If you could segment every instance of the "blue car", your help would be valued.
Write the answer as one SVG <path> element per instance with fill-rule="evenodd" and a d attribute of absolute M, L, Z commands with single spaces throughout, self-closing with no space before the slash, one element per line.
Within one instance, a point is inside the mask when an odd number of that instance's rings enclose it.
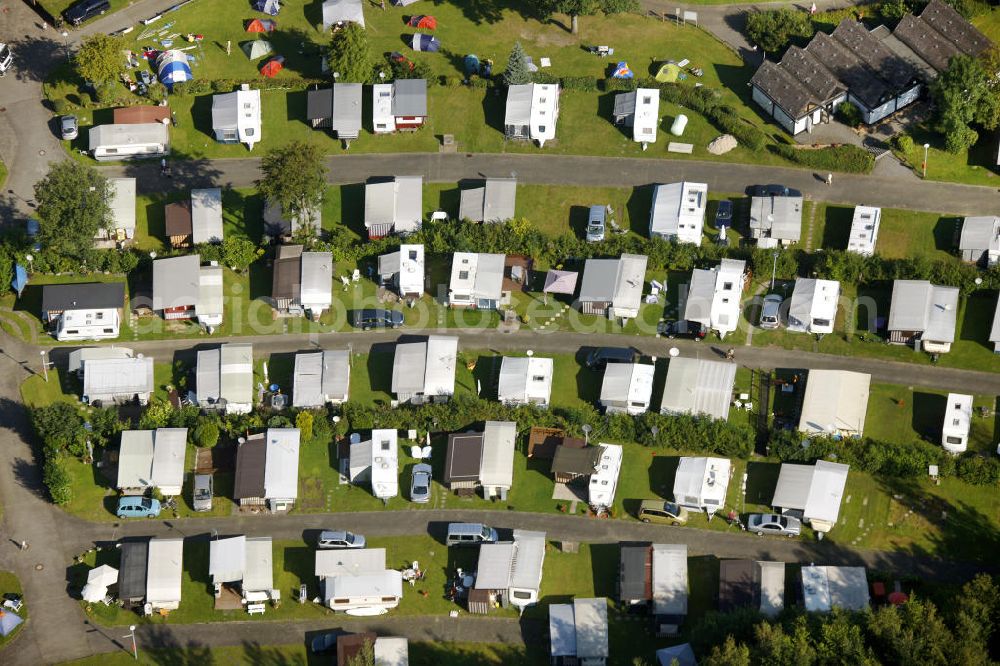
<path fill-rule="evenodd" d="M 129 518 L 156 517 L 160 514 L 161 506 L 160 501 L 156 499 L 140 496 L 124 496 L 120 498 L 116 513 L 119 518 Z"/>

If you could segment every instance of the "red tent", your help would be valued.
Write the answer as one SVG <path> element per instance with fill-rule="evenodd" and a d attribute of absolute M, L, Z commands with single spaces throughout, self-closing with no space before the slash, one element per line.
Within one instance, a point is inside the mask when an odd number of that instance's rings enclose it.
<path fill-rule="evenodd" d="M 407 25 L 410 27 L 432 30 L 436 29 L 437 25 L 437 21 L 433 16 L 425 15 L 415 15 L 410 18 Z"/>
<path fill-rule="evenodd" d="M 248 20 L 246 23 L 245 31 L 249 33 L 262 33 L 275 31 L 276 25 L 276 21 L 268 19 L 255 19 Z"/>
<path fill-rule="evenodd" d="M 271 58 L 266 61 L 261 68 L 260 72 L 264 77 L 272 78 L 278 74 L 283 69 L 284 57 L 279 55 Z"/>

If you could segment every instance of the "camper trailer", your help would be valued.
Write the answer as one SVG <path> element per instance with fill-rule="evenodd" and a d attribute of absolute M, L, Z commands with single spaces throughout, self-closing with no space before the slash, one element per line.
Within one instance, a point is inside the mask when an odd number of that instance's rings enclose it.
<path fill-rule="evenodd" d="M 589 483 L 589 504 L 597 512 L 607 511 L 613 505 L 623 454 L 623 448 L 619 445 L 601 443 L 599 447 L 603 449 L 595 472 L 591 475 Z"/>

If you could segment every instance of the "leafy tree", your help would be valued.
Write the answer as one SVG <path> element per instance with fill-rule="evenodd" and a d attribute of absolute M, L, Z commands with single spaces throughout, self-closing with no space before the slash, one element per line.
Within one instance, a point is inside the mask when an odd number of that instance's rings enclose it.
<path fill-rule="evenodd" d="M 770 11 L 752 12 L 747 15 L 747 35 L 753 43 L 763 48 L 766 53 L 775 53 L 784 50 L 794 38 L 808 39 L 812 37 L 814 29 L 807 12 L 783 8 L 778 10 Z"/>
<path fill-rule="evenodd" d="M 308 411 L 302 411 L 297 414 L 295 421 L 295 425 L 300 431 L 301 440 L 307 442 L 313 439 L 313 431 L 314 417 L 312 413 Z"/>
<path fill-rule="evenodd" d="M 5 244 L 0 244 L 0 295 L 3 295 L 12 289 L 11 285 L 14 278 L 15 258 L 13 250 L 11 247 Z"/>
<path fill-rule="evenodd" d="M 548 16 L 554 13 L 560 13 L 568 15 L 571 20 L 571 30 L 572 34 L 578 34 L 579 28 L 579 17 L 593 15 L 597 13 L 601 8 L 601 0 L 541 0 L 543 4 L 539 7 L 540 11 L 543 15 Z"/>
<path fill-rule="evenodd" d="M 265 198 L 280 204 L 285 216 L 304 219 L 307 211 L 321 206 L 326 186 L 326 171 L 322 153 L 316 145 L 299 141 L 292 141 L 282 147 L 270 150 L 264 157 L 261 164 L 262 177 L 257 183 L 257 188 Z"/>
<path fill-rule="evenodd" d="M 108 228 L 111 221 L 111 212 L 109 201 L 112 193 L 109 180 L 95 169 L 73 161 L 67 160 L 53 164 L 46 176 L 35 185 L 35 197 L 38 202 L 39 240 L 47 252 L 82 265 L 93 253 L 94 239 L 99 230 Z"/>
<path fill-rule="evenodd" d="M 508 58 L 507 65 L 503 73 L 503 78 L 504 84 L 508 86 L 525 84 L 530 83 L 532 78 L 525 61 L 525 53 L 520 42 L 516 41 Z"/>
<path fill-rule="evenodd" d="M 952 58 L 947 69 L 931 83 L 931 93 L 937 108 L 937 128 L 944 134 L 946 149 L 957 154 L 971 147 L 978 139 L 978 133 L 969 126 L 974 123 L 992 131 L 1000 124 L 1000 89 L 996 80 L 988 74 L 981 61 L 965 55 L 960 55 Z"/>
<path fill-rule="evenodd" d="M 727 636 L 725 642 L 720 646 L 714 646 L 709 656 L 701 662 L 705 666 L 750 666 L 750 652 L 748 647 L 743 644 L 737 644 L 735 640 L 732 636 Z"/>
<path fill-rule="evenodd" d="M 330 44 L 326 52 L 327 62 L 330 72 L 338 74 L 337 80 L 343 82 L 366 83 L 371 79 L 373 68 L 373 60 L 366 30 L 352 22 L 341 29 L 333 33 Z"/>
<path fill-rule="evenodd" d="M 57 402 L 49 405 L 33 409 L 31 413 L 31 423 L 47 454 L 56 453 L 67 450 L 78 442 L 84 431 L 83 426 L 83 420 L 78 411 L 71 405 L 65 402 Z"/>
<path fill-rule="evenodd" d="M 239 272 L 245 272 L 251 264 L 263 255 L 264 251 L 246 238 L 230 235 L 225 237 L 221 245 L 221 259 L 224 264 Z"/>
<path fill-rule="evenodd" d="M 154 429 L 167 426 L 170 417 L 173 410 L 172 404 L 164 400 L 154 398 L 150 400 L 146 408 L 141 415 L 139 421 L 139 429 Z"/>
<path fill-rule="evenodd" d="M 82 42 L 73 59 L 77 73 L 84 79 L 93 82 L 100 98 L 108 94 L 113 86 L 118 85 L 119 76 L 126 71 L 126 64 L 122 54 L 124 43 L 122 38 L 99 33 L 91 36 Z"/>
<path fill-rule="evenodd" d="M 756 646 L 754 653 L 754 662 L 776 666 L 810 666 L 817 661 L 816 652 L 804 617 L 799 616 L 790 635 L 781 626 L 763 622 L 755 626 L 754 639 Z"/>
<path fill-rule="evenodd" d="M 601 0 L 601 11 L 607 15 L 623 13 L 635 13 L 639 12 L 641 8 L 638 0 Z"/>
<path fill-rule="evenodd" d="M 933 604 L 917 598 L 912 598 L 902 606 L 883 606 L 872 613 L 866 620 L 869 641 L 883 663 L 896 664 L 938 664 L 945 666 L 951 663 L 950 652 L 954 644 L 954 638 Z"/>
<path fill-rule="evenodd" d="M 193 440 L 196 445 L 200 447 L 210 448 L 215 446 L 218 442 L 220 434 L 218 425 L 212 420 L 204 419 L 195 428 L 193 432 Z"/>
<path fill-rule="evenodd" d="M 113 442 L 114 440 L 126 426 L 120 419 L 116 408 L 112 407 L 100 409 L 95 409 L 89 418 L 92 428 L 87 437 L 97 446 L 106 446 Z"/>

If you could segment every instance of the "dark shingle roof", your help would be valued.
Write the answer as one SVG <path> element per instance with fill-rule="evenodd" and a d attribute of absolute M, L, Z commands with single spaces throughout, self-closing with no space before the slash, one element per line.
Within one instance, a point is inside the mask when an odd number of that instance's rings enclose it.
<path fill-rule="evenodd" d="M 761 90 L 778 106 L 795 119 L 804 116 L 816 103 L 811 93 L 780 65 L 766 60 L 754 74 L 751 80 L 752 84 Z"/>
<path fill-rule="evenodd" d="M 248 438 L 237 450 L 233 499 L 264 497 L 265 491 L 266 437 L 261 433 Z"/>
<path fill-rule="evenodd" d="M 301 268 L 303 245 L 282 245 L 277 248 L 273 272 L 272 297 L 276 299 L 283 298 L 296 299 L 300 296 L 301 282 Z"/>
<path fill-rule="evenodd" d="M 192 234 L 192 225 L 191 204 L 190 200 L 186 200 L 167 204 L 165 207 L 165 234 L 167 237 L 176 236 L 186 236 Z"/>
<path fill-rule="evenodd" d="M 121 552 L 118 582 L 118 597 L 123 600 L 136 599 L 144 599 L 146 595 L 146 581 L 149 537 L 140 538 L 123 539 L 121 545 Z"/>
<path fill-rule="evenodd" d="M 307 109 L 306 116 L 309 121 L 327 119 L 332 117 L 333 89 L 329 88 L 317 90 L 309 90 L 307 93 Z"/>
<path fill-rule="evenodd" d="M 827 101 L 846 91 L 845 86 L 819 61 L 800 47 L 792 46 L 786 52 L 781 61 L 781 66 L 810 91 L 814 97 L 822 103 Z"/>
<path fill-rule="evenodd" d="M 939 72 L 946 70 L 951 58 L 961 53 L 957 47 L 919 18 L 908 14 L 901 19 L 893 34 L 907 45 L 919 56 Z"/>
<path fill-rule="evenodd" d="M 846 46 L 826 33 L 818 32 L 805 50 L 819 60 L 848 87 L 852 94 L 870 108 L 878 106 L 892 96 L 887 86 L 868 65 Z"/>
<path fill-rule="evenodd" d="M 479 479 L 480 463 L 482 457 L 484 434 L 480 433 L 457 433 L 449 435 L 444 474 L 443 483 L 475 481 Z"/>
<path fill-rule="evenodd" d="M 852 19 L 844 19 L 832 33 L 832 37 L 852 52 L 855 57 L 861 60 L 895 92 L 900 92 L 911 87 L 918 74 L 911 65 L 890 50 L 860 23 Z"/>
<path fill-rule="evenodd" d="M 586 475 L 593 474 L 600 459 L 602 448 L 598 446 L 581 448 L 560 445 L 556 450 L 551 467 L 552 474 L 565 474 Z"/>
<path fill-rule="evenodd" d="M 964 53 L 971 56 L 977 56 L 991 46 L 990 40 L 951 6 L 940 0 L 931 0 L 920 14 L 920 19 L 930 26 Z"/>
<path fill-rule="evenodd" d="M 124 283 L 118 282 L 103 283 L 52 284 L 43 286 L 42 293 L 42 312 L 61 312 L 67 310 L 84 309 L 119 308 L 124 307 Z"/>
<path fill-rule="evenodd" d="M 652 598 L 651 583 L 652 575 L 651 568 L 652 564 L 651 549 L 650 544 L 635 544 L 627 545 L 623 544 L 620 549 L 619 593 L 621 601 L 648 600 Z"/>

